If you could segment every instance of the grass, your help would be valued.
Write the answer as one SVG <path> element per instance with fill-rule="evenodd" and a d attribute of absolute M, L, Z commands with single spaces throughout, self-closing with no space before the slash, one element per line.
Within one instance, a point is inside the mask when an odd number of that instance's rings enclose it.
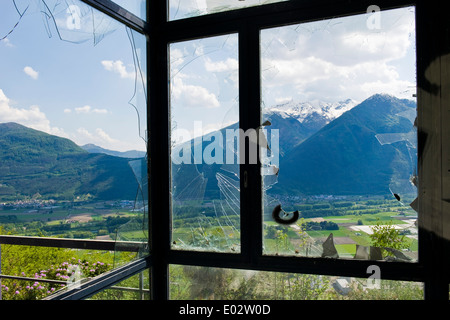
<path fill-rule="evenodd" d="M 398 219 L 394 218 L 394 216 L 398 216 L 398 212 L 393 212 L 389 211 L 387 212 L 382 212 L 374 214 L 353 215 L 333 216 L 329 216 L 324 220 L 331 221 L 337 223 L 350 223 L 356 225 L 360 220 L 365 225 L 374 225 L 379 221 L 388 223 L 387 222 L 391 221 L 397 224 L 403 224 L 406 223 Z"/>
<path fill-rule="evenodd" d="M 354 244 L 342 244 L 340 245 L 335 245 L 337 251 L 340 256 L 346 256 L 350 255 L 354 256 L 354 255 L 356 252 L 356 245 Z"/>
<path fill-rule="evenodd" d="M 141 240 L 145 238 L 147 238 L 147 234 L 143 233 L 145 232 L 141 230 L 135 230 L 133 231 L 119 232 L 119 236 L 122 240 L 123 239 L 130 241 L 136 241 L 135 239 Z"/>
<path fill-rule="evenodd" d="M 373 225 L 378 222 L 385 223 L 404 224 L 399 218 L 399 212 L 406 211 L 405 207 L 399 207 L 390 202 L 382 205 L 369 205 L 362 202 L 357 205 L 341 208 L 347 215 L 337 216 L 324 216 L 324 220 L 337 223 L 341 229 L 336 230 L 306 231 L 313 240 L 324 239 L 331 233 L 336 237 L 348 238 L 361 245 L 368 246 L 372 243 L 368 234 L 349 229 L 347 225 Z M 8 210 L 0 210 L 0 215 L 16 215 L 19 223 L 28 221 L 39 220 L 48 225 L 56 225 L 65 220 L 69 215 L 90 214 L 93 222 L 100 222 L 108 216 L 131 216 L 139 215 L 122 208 L 109 208 L 100 203 L 91 203 L 78 206 L 70 210 L 66 207 L 55 208 L 51 214 L 44 214 L 40 212 L 26 213 L 30 209 Z M 214 221 L 206 218 L 195 222 L 182 219 L 173 221 L 178 226 L 173 228 L 172 239 L 180 245 L 179 238 L 188 245 L 192 240 L 192 230 L 198 230 L 199 226 L 203 226 L 211 241 L 209 244 L 205 244 L 201 235 L 197 233 L 199 246 L 205 246 L 205 250 L 212 250 L 216 246 L 226 250 L 232 244 L 237 247 L 240 242 L 240 233 L 221 222 L 223 229 Z M 272 239 L 264 239 L 265 252 L 276 253 L 288 252 L 293 253 L 299 249 L 300 237 L 298 231 L 291 226 L 286 229 L 288 242 Z M 335 244 L 340 256 L 345 257 L 353 255 L 356 249 L 355 244 Z M 121 234 L 124 238 L 134 239 L 143 237 L 142 230 L 128 230 L 123 227 Z M 279 226 L 266 214 L 263 219 L 266 226 Z M 410 250 L 417 251 L 417 241 L 410 240 L 411 244 Z M 79 227 L 87 228 L 83 223 L 73 227 L 74 232 Z M 387 211 L 374 211 L 375 208 Z M 312 219 L 304 219 L 305 223 Z M 230 217 L 234 220 L 237 216 Z M 319 242 L 316 246 L 321 247 Z"/>
<path fill-rule="evenodd" d="M 312 237 L 328 237 L 330 233 L 333 233 L 333 236 L 336 237 L 346 237 L 347 235 L 347 234 L 342 228 L 338 230 L 329 230 L 311 231 L 307 231 L 307 234 Z"/>

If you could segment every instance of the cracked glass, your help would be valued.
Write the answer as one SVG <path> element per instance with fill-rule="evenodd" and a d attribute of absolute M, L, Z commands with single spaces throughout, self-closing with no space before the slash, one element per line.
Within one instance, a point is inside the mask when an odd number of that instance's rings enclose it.
<path fill-rule="evenodd" d="M 114 2 L 143 20 L 146 20 L 146 1 L 144 0 L 113 0 L 113 3 Z"/>
<path fill-rule="evenodd" d="M 262 120 L 272 123 L 266 130 L 278 131 L 279 161 L 278 174 L 269 181 L 264 178 L 264 254 L 275 254 L 313 257 L 407 261 L 417 261 L 418 242 L 417 229 L 417 160 L 415 28 L 414 7 L 382 11 L 376 6 L 369 6 L 365 14 L 261 30 L 261 62 Z"/>
<path fill-rule="evenodd" d="M 177 300 L 307 300 L 423 300 L 423 282 L 382 280 L 369 273 L 367 278 L 344 277 L 291 273 L 272 272 L 248 270 L 205 267 L 185 265 L 170 265 L 170 300 Z M 272 313 L 271 304 L 262 302 L 258 305 L 248 306 L 248 312 L 253 311 L 253 313 L 262 315 Z M 230 305 L 229 314 L 233 314 L 235 306 Z"/>
<path fill-rule="evenodd" d="M 168 0 L 169 12 L 169 20 L 175 20 L 215 13 L 239 9 L 242 8 L 257 6 L 273 3 L 287 1 L 289 0 L 234 0 L 230 1 L 218 0 Z"/>
<path fill-rule="evenodd" d="M 171 154 L 172 166 L 171 170 L 172 220 L 172 248 L 186 250 L 219 251 L 240 252 L 240 178 L 238 154 L 239 133 L 238 78 L 238 38 L 235 33 L 221 36 L 174 43 L 170 44 L 170 99 L 171 121 Z"/>

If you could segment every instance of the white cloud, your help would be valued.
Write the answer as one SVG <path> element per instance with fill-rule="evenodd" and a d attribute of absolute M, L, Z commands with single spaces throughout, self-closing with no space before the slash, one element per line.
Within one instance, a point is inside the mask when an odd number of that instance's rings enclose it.
<path fill-rule="evenodd" d="M 210 73 L 214 73 L 220 80 L 219 86 L 223 86 L 229 84 L 236 88 L 237 88 L 238 84 L 238 80 L 239 63 L 237 59 L 229 58 L 225 60 L 216 61 L 212 61 L 209 57 L 206 57 L 204 66 L 206 71 Z"/>
<path fill-rule="evenodd" d="M 15 122 L 31 128 L 45 132 L 54 135 L 70 139 L 79 145 L 91 143 L 114 150 L 123 151 L 135 148 L 128 142 L 121 141 L 113 138 L 104 130 L 100 128 L 92 129 L 79 128 L 74 131 L 66 132 L 61 128 L 52 126 L 45 113 L 41 111 L 40 107 L 36 105 L 32 105 L 28 109 L 24 108 L 18 108 L 11 105 L 15 104 L 7 97 L 2 89 L 0 89 L 0 123 Z M 92 112 L 97 109 L 91 109 L 91 107 L 82 109 Z M 63 111 L 70 114 L 73 110 L 67 108 Z"/>
<path fill-rule="evenodd" d="M 0 90 L 0 122 L 15 122 L 34 129 L 42 131 L 48 133 L 64 137 L 68 137 L 67 136 L 63 129 L 56 127 L 52 127 L 44 112 L 40 110 L 39 106 L 33 105 L 27 109 L 23 108 L 18 108 L 11 106 L 12 102 L 5 94 L 1 88 Z"/>
<path fill-rule="evenodd" d="M 175 101 L 173 102 L 182 104 L 186 108 L 216 108 L 220 106 L 220 104 L 215 94 L 210 92 L 205 88 L 201 86 L 188 84 L 184 83 L 181 76 L 178 76 L 173 79 L 171 92 Z"/>
<path fill-rule="evenodd" d="M 76 142 L 79 145 L 84 145 L 90 143 L 109 149 L 114 150 L 121 151 L 130 150 L 130 144 L 113 138 L 105 131 L 101 128 L 96 128 L 95 130 L 91 131 L 83 127 L 79 127 L 74 134 L 71 135 L 72 140 Z"/>
<path fill-rule="evenodd" d="M 25 73 L 33 79 L 36 80 L 38 79 L 39 73 L 32 68 L 33 67 L 27 66 L 23 69 Z"/>
<path fill-rule="evenodd" d="M 1 40 L 6 47 L 14 47 L 14 46 L 8 38 L 3 38 L 5 39 Z"/>
<path fill-rule="evenodd" d="M 95 108 L 91 111 L 94 113 L 100 114 L 104 114 L 108 113 L 107 109 L 99 109 Z"/>
<path fill-rule="evenodd" d="M 128 72 L 124 64 L 121 60 L 111 61 L 113 60 L 103 60 L 101 62 L 103 66 L 107 71 L 111 71 L 120 75 L 121 78 L 135 79 L 135 73 L 134 71 Z"/>
<path fill-rule="evenodd" d="M 75 108 L 75 112 L 78 113 L 89 113 L 91 109 L 91 107 L 87 105 L 86 106 Z"/>
<path fill-rule="evenodd" d="M 232 72 L 237 71 L 239 66 L 238 61 L 238 60 L 230 58 L 225 59 L 227 60 L 214 62 L 210 60 L 212 59 L 207 58 L 205 62 L 205 67 L 206 71 L 211 72 Z"/>
<path fill-rule="evenodd" d="M 414 71 L 414 14 L 410 9 L 392 11 L 387 11 L 381 15 L 381 30 L 371 30 L 367 28 L 365 15 L 350 18 L 341 18 L 266 30 L 262 31 L 262 72 L 264 100 L 267 105 L 275 104 L 280 97 L 291 97 L 295 99 L 308 100 L 316 99 L 334 101 L 349 98 L 361 101 L 374 93 L 387 93 L 403 98 L 410 98 L 415 85 Z"/>
<path fill-rule="evenodd" d="M 100 114 L 105 114 L 109 112 L 105 109 L 100 109 L 94 108 L 94 109 L 90 106 L 88 105 L 86 105 L 82 107 L 75 108 L 75 112 L 78 114 L 93 114 L 91 113 Z M 66 109 L 63 111 L 67 113 L 71 112 L 70 109 Z"/>
<path fill-rule="evenodd" d="M 177 48 L 172 48 L 171 46 L 170 51 L 170 65 L 172 70 L 174 70 L 176 69 L 184 63 L 184 56 L 183 51 Z"/>

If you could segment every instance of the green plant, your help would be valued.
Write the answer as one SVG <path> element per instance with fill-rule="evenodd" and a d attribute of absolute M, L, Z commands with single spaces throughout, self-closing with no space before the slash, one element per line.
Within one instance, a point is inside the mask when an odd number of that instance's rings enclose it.
<path fill-rule="evenodd" d="M 387 224 L 383 224 L 378 218 L 377 224 L 372 227 L 373 232 L 370 236 L 373 246 L 381 248 L 383 254 L 391 255 L 393 254 L 382 248 L 390 248 L 398 250 L 405 249 L 409 247 L 409 245 L 406 241 L 404 234 L 403 236 L 401 230 L 395 228 L 391 221 Z"/>
<path fill-rule="evenodd" d="M 71 283 L 82 278 L 93 277 L 105 272 L 111 268 L 111 265 L 98 261 L 92 262 L 85 260 L 73 258 L 56 265 L 52 265 L 48 268 L 35 272 L 33 276 L 29 276 L 24 272 L 19 273 L 21 277 L 31 277 L 35 279 L 34 283 L 27 280 L 18 280 L 14 279 L 4 280 L 1 287 L 3 300 L 39 300 L 49 295 Z M 65 281 L 67 284 L 53 284 L 40 281 L 41 279 Z"/>

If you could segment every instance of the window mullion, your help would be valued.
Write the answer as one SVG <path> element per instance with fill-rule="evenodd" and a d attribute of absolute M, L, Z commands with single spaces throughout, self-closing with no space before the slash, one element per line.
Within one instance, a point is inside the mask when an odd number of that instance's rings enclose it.
<path fill-rule="evenodd" d="M 239 84 L 240 92 L 239 96 L 240 104 L 240 120 L 241 128 L 245 133 L 248 130 L 256 130 L 257 135 L 261 120 L 260 103 L 260 67 L 259 44 L 259 31 L 250 20 L 242 24 L 239 35 Z M 259 156 L 256 163 L 250 163 L 249 153 L 252 149 L 247 140 L 240 143 L 246 143 L 246 156 L 245 163 L 241 164 L 241 245 L 243 257 L 251 263 L 255 263 L 262 254 L 262 205 L 261 198 L 262 194 L 261 189 L 262 185 L 261 181 Z"/>
<path fill-rule="evenodd" d="M 170 209 L 171 205 L 170 180 L 170 156 L 169 149 L 170 129 L 169 124 L 170 114 L 168 96 L 168 51 L 166 34 L 159 32 L 166 25 L 166 6 L 160 1 L 149 1 L 147 9 L 148 20 L 152 21 L 147 40 L 148 64 L 147 90 L 148 94 L 147 99 L 148 116 L 147 120 L 148 126 L 148 150 L 149 204 L 149 231 L 150 253 L 152 258 L 151 275 L 151 300 L 167 300 L 169 296 L 168 256 L 170 249 L 171 224 Z"/>

